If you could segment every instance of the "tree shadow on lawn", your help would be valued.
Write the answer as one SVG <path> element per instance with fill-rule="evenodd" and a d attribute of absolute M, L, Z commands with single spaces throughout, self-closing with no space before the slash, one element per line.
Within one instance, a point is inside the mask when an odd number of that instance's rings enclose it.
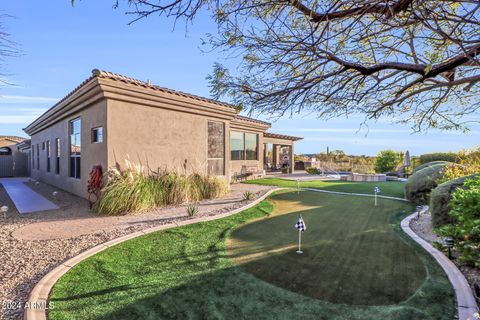
<path fill-rule="evenodd" d="M 203 274 L 183 284 L 132 302 L 110 299 L 104 303 L 115 303 L 116 309 L 103 315 L 92 318 L 104 320 L 115 319 L 253 319 L 366 319 L 370 320 L 379 319 L 403 320 L 426 319 L 452 319 L 452 311 L 449 307 L 448 298 L 443 292 L 439 292 L 442 288 L 433 288 L 427 284 L 410 299 L 399 304 L 387 306 L 353 306 L 342 304 L 335 304 L 324 301 L 309 298 L 274 286 L 258 279 L 236 267 L 232 267 L 210 273 Z"/>

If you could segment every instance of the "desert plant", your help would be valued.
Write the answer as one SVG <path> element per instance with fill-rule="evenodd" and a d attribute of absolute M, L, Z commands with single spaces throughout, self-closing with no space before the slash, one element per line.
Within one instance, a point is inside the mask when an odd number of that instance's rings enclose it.
<path fill-rule="evenodd" d="M 147 174 L 145 168 L 127 163 L 126 169 L 122 171 L 117 169 L 112 169 L 107 172 L 107 182 L 102 191 L 101 196 L 93 208 L 98 214 L 110 215 L 122 213 L 137 213 L 157 207 L 169 205 L 176 205 L 189 202 L 196 202 L 205 199 L 210 199 L 217 198 L 225 194 L 228 190 L 228 186 L 225 181 L 217 177 L 195 174 L 186 175 L 173 172 L 159 171 Z"/>
<path fill-rule="evenodd" d="M 461 263 L 465 263 L 476 267 L 480 267 L 480 177 L 476 177 L 471 179 L 466 179 L 464 183 L 464 188 L 458 188 L 453 192 L 451 201 L 449 205 L 450 209 L 449 214 L 455 221 L 455 223 L 444 226 L 436 231 L 442 236 L 451 236 L 454 240 L 455 246 L 459 253 L 459 259 Z"/>
<path fill-rule="evenodd" d="M 197 206 L 193 205 L 188 205 L 186 211 L 187 209 L 187 213 L 189 217 L 192 217 L 198 214 L 199 210 Z"/>
<path fill-rule="evenodd" d="M 393 171 L 395 170 L 399 162 L 399 160 L 398 153 L 393 150 L 383 150 L 378 153 L 378 154 L 375 161 L 375 171 L 378 173 Z"/>
<path fill-rule="evenodd" d="M 305 171 L 310 174 L 319 174 L 321 173 L 319 169 L 315 167 L 307 167 Z"/>
<path fill-rule="evenodd" d="M 427 167 L 429 167 L 440 164 L 448 164 L 446 165 L 452 164 L 452 162 L 444 161 L 434 161 L 426 163 L 425 163 L 415 167 L 413 170 L 413 173 L 417 172 Z"/>
<path fill-rule="evenodd" d="M 442 178 L 444 169 L 446 166 L 446 164 L 437 164 L 435 165 L 426 167 L 416 172 L 411 176 L 410 176 L 405 185 L 405 194 L 407 199 L 416 202 L 425 204 L 428 203 L 429 195 L 431 191 L 438 185 L 438 180 Z"/>
<path fill-rule="evenodd" d="M 455 222 L 452 217 L 448 214 L 449 210 L 448 206 L 450 201 L 452 197 L 452 193 L 458 188 L 463 186 L 465 181 L 469 179 L 473 178 L 479 174 L 457 178 L 440 184 L 436 188 L 432 190 L 430 198 L 430 211 L 432 215 L 432 223 L 434 227 L 439 227 L 446 224 Z"/>
<path fill-rule="evenodd" d="M 246 200 L 252 200 L 253 198 L 253 193 L 249 191 L 245 191 L 243 194 L 243 199 Z"/>
<path fill-rule="evenodd" d="M 458 157 L 458 164 L 452 164 L 445 168 L 443 177 L 442 182 L 444 182 L 461 177 L 480 173 L 480 152 L 477 148 L 473 150 L 463 150 L 459 152 Z"/>

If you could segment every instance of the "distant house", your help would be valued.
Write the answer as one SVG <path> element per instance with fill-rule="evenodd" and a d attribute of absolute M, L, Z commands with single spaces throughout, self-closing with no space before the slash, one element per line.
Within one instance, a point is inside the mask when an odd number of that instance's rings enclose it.
<path fill-rule="evenodd" d="M 20 150 L 18 147 L 22 144 L 23 145 L 28 144 L 28 140 L 24 138 L 15 136 L 0 136 L 0 178 L 4 177 L 25 176 L 29 176 L 28 167 L 28 151 L 24 153 L 24 149 Z"/>
<path fill-rule="evenodd" d="M 257 176 L 263 174 L 267 157 L 267 144 L 273 144 L 274 160 L 277 164 L 281 162 L 279 150 L 287 148 L 291 164 L 294 156 L 294 142 L 301 138 L 265 132 L 271 127 L 270 123 L 241 116 L 233 106 L 222 102 L 164 88 L 142 81 L 109 72 L 93 70 L 92 75 L 65 97 L 24 129 L 31 137 L 31 176 L 83 197 L 87 197 L 87 182 L 93 165 L 101 165 L 104 171 L 113 166 L 124 166 L 126 159 L 154 170 L 175 170 L 188 173 L 193 172 L 222 176 L 231 181 L 247 172 Z"/>

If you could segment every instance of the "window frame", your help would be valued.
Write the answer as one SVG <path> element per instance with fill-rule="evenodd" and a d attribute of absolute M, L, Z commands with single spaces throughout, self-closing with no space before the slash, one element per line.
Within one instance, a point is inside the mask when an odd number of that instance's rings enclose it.
<path fill-rule="evenodd" d="M 230 160 L 233 161 L 258 161 L 259 159 L 259 134 L 254 132 L 242 131 L 231 130 L 230 133 Z M 232 150 L 232 133 L 241 133 L 242 135 L 243 152 L 241 152 L 241 159 L 234 159 L 232 156 L 234 151 L 236 152 L 241 150 Z M 255 158 L 248 159 L 247 156 L 247 135 L 252 135 L 256 137 Z"/>
<path fill-rule="evenodd" d="M 61 156 L 60 149 L 60 138 L 56 138 L 55 141 L 55 172 L 57 175 L 60 174 L 60 154 Z"/>
<path fill-rule="evenodd" d="M 91 143 L 97 144 L 105 142 L 104 141 L 104 131 L 103 126 L 96 126 L 98 127 L 93 127 L 91 130 Z M 96 138 L 97 136 L 97 140 L 95 140 L 95 132 L 98 132 L 100 129 L 101 131 L 101 135 L 100 135 L 97 133 Z M 101 140 L 98 140 L 98 137 L 101 137 Z"/>
<path fill-rule="evenodd" d="M 49 172 L 51 171 L 50 159 L 51 157 L 51 147 L 50 140 L 48 140 L 45 142 L 46 154 L 46 171 Z"/>
<path fill-rule="evenodd" d="M 69 177 L 75 179 L 81 179 L 81 144 L 82 146 L 81 140 L 82 122 L 81 117 L 77 117 L 69 121 L 68 129 L 69 135 Z M 80 152 L 72 152 L 72 136 L 75 136 L 75 142 L 77 142 L 77 138 L 81 139 L 80 140 Z M 79 121 L 79 132 L 75 132 L 75 128 L 74 123 Z"/>

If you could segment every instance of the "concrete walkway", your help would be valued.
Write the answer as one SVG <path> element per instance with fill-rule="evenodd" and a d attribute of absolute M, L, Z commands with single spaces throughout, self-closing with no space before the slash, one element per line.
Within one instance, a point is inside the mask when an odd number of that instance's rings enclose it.
<path fill-rule="evenodd" d="M 26 178 L 0 178 L 0 184 L 2 184 L 11 199 L 14 203 L 19 213 L 23 214 L 28 213 L 58 209 L 59 207 L 39 194 L 34 191 L 23 183 L 29 180 Z"/>

